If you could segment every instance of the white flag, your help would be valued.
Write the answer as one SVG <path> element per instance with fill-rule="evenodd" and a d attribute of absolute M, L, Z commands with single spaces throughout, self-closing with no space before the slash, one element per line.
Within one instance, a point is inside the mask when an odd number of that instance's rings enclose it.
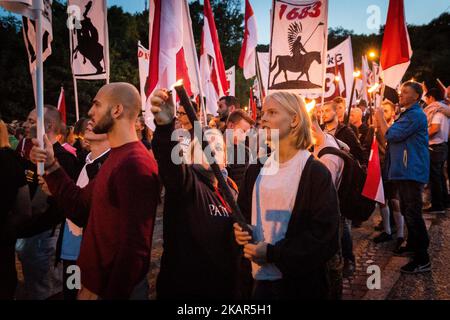
<path fill-rule="evenodd" d="M 209 0 L 204 0 L 204 23 L 203 27 L 201 51 L 200 62 L 200 68 L 202 84 L 206 100 L 206 106 L 207 112 L 214 115 L 217 114 L 217 102 L 220 97 L 225 95 L 228 91 L 226 78 L 224 64 L 220 48 L 219 40 L 215 22 L 211 5 Z"/>
<path fill-rule="evenodd" d="M 292 0 L 288 2 L 279 0 L 275 0 L 273 4 L 273 20 L 270 49 L 269 91 L 285 90 L 298 93 L 307 96 L 314 94 L 321 94 L 323 85 L 326 62 L 326 43 L 328 31 L 327 27 L 328 11 L 328 0 Z"/>
<path fill-rule="evenodd" d="M 73 74 L 76 79 L 94 80 L 109 79 L 109 56 L 108 33 L 106 0 L 69 0 L 67 11 L 69 15 L 70 41 L 72 70 Z"/>
<path fill-rule="evenodd" d="M 339 96 L 346 98 L 347 106 L 349 105 L 353 80 L 354 63 L 353 58 L 351 38 L 350 37 L 332 49 L 329 49 L 327 55 L 327 70 L 325 84 L 325 92 L 324 101 L 327 102 Z"/>
<path fill-rule="evenodd" d="M 23 33 L 25 46 L 27 50 L 29 61 L 29 67 L 32 74 L 35 72 L 36 68 L 36 25 L 37 25 L 36 21 L 29 18 L 25 16 L 22 17 L 23 29 Z M 43 63 L 52 52 L 51 43 L 53 38 L 52 27 L 52 13 L 51 8 L 52 0 L 44 0 L 45 8 L 42 21 L 42 53 Z"/>
<path fill-rule="evenodd" d="M 270 56 L 269 52 L 258 52 L 257 55 L 258 55 L 259 69 L 261 74 L 263 89 L 264 89 L 264 93 L 267 93 L 268 88 L 269 74 Z"/>
<path fill-rule="evenodd" d="M 140 88 L 142 103 L 142 110 L 146 109 L 145 108 L 146 97 L 145 92 L 145 86 L 146 80 L 148 76 L 149 66 L 149 58 L 150 54 L 149 50 L 144 47 L 139 40 L 138 45 L 138 58 L 139 72 L 140 84 Z"/>
<path fill-rule="evenodd" d="M 150 60 L 148 76 L 145 87 L 145 91 L 147 100 L 154 91 L 159 88 L 170 88 L 177 80 L 182 79 L 188 95 L 192 95 L 196 96 L 201 94 L 201 90 L 198 69 L 198 62 L 192 30 L 192 25 L 187 0 L 152 0 L 150 3 L 150 21 L 149 26 Z M 154 127 L 153 120 L 153 115 L 151 111 L 149 102 L 146 102 L 145 121 L 150 128 Z M 159 29 L 159 33 L 154 31 Z"/>
<path fill-rule="evenodd" d="M 258 41 L 257 34 L 257 24 L 255 16 L 249 0 L 245 0 L 245 25 L 243 45 L 241 51 L 239 59 L 239 65 L 243 70 L 244 77 L 248 80 L 256 75 L 256 49 Z"/>
<path fill-rule="evenodd" d="M 235 75 L 236 70 L 235 66 L 232 67 L 226 70 L 226 76 L 228 84 L 229 89 L 226 95 L 235 96 L 235 81 L 236 73 Z"/>

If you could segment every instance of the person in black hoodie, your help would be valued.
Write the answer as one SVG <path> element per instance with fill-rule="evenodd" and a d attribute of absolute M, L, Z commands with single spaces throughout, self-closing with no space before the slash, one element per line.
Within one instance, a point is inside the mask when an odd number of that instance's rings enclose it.
<path fill-rule="evenodd" d="M 226 134 L 227 146 L 227 156 L 228 161 L 226 169 L 227 169 L 229 176 L 237 185 L 240 188 L 247 168 L 250 162 L 250 151 L 246 144 L 247 133 L 255 123 L 253 120 L 245 111 L 238 109 L 229 115 L 226 126 L 227 128 Z"/>
<path fill-rule="evenodd" d="M 236 280 L 239 254 L 238 247 L 233 239 L 231 209 L 225 201 L 214 175 L 198 148 L 194 157 L 194 164 L 190 165 L 182 163 L 183 157 L 176 150 L 181 147 L 171 137 L 174 127 L 174 104 L 165 90 L 159 90 L 151 97 L 152 111 L 155 116 L 156 129 L 153 140 L 153 149 L 159 168 L 159 173 L 166 190 L 163 220 L 163 251 L 156 289 L 158 299 L 210 300 L 234 298 L 236 293 Z M 207 136 L 217 161 L 222 170 L 225 168 L 225 149 L 221 133 L 217 132 Z M 229 184 L 235 188 L 228 178 Z M 172 156 L 179 156 L 175 160 Z"/>
<path fill-rule="evenodd" d="M 235 237 L 238 244 L 244 246 L 244 256 L 252 261 L 252 272 L 254 280 L 253 299 L 330 299 L 330 282 L 329 263 L 339 250 L 339 208 L 337 194 L 330 173 L 326 167 L 312 156 L 308 150 L 312 143 L 311 124 L 303 99 L 295 94 L 284 92 L 277 92 L 266 97 L 263 105 L 262 128 L 267 130 L 272 153 L 265 163 L 252 164 L 247 170 L 243 186 L 240 191 L 238 202 L 243 213 L 252 227 L 252 236 L 242 230 L 241 226 L 234 224 Z M 270 134 L 272 130 L 278 130 L 279 142 L 273 141 Z"/>

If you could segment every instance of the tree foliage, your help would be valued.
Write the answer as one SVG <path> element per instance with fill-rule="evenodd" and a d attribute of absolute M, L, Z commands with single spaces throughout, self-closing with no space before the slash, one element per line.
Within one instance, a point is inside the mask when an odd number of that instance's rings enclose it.
<path fill-rule="evenodd" d="M 24 119 L 34 105 L 31 80 L 21 27 L 21 21 L 12 15 L 2 15 L 0 20 L 0 114 L 7 122 L 16 119 Z M 108 19 L 110 50 L 111 81 L 127 81 L 138 87 L 139 83 L 137 55 L 137 42 L 140 40 L 144 46 L 148 46 L 148 11 L 132 14 L 123 11 L 121 7 L 113 6 L 108 9 Z M 435 86 L 434 79 L 439 77 L 445 84 L 450 85 L 450 73 L 448 61 L 450 54 L 450 45 L 447 38 L 450 33 L 450 14 L 445 13 L 426 26 L 408 26 L 414 53 L 411 65 L 405 77 L 407 79 L 413 77 L 421 81 L 425 80 L 429 87 Z M 58 0 L 53 2 L 53 52 L 44 64 L 44 102 L 50 104 L 57 104 L 61 84 L 65 89 L 69 123 L 73 123 L 75 119 L 73 83 L 69 59 L 69 31 L 66 26 L 66 3 Z M 226 68 L 237 65 L 243 38 L 244 17 L 241 8 L 241 0 L 211 0 L 224 61 Z M 336 45 L 348 36 L 352 37 L 355 64 L 358 68 L 361 63 L 361 55 L 374 48 L 380 53 L 383 29 L 377 34 L 367 35 L 359 35 L 351 31 L 340 28 L 336 28 L 329 31 L 329 49 Z M 92 100 L 104 81 L 85 81 L 79 80 L 78 85 L 80 112 L 82 116 L 86 116 Z M 199 54 L 203 19 L 203 6 L 199 0 L 194 0 L 189 3 L 195 41 Z M 243 78 L 242 70 L 236 67 L 236 94 L 243 105 L 247 104 L 252 80 L 248 81 Z M 258 51 L 268 51 L 268 45 L 258 45 Z"/>

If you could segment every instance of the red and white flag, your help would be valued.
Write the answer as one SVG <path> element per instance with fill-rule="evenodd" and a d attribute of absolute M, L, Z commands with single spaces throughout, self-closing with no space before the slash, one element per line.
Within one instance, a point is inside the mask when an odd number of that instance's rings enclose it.
<path fill-rule="evenodd" d="M 363 190 L 362 195 L 366 197 L 382 204 L 386 203 L 385 202 L 383 183 L 381 173 L 381 169 L 379 155 L 378 145 L 375 136 L 374 136 L 368 165 L 367 176 Z"/>
<path fill-rule="evenodd" d="M 61 116 L 62 121 L 66 124 L 66 105 L 65 98 L 64 89 L 62 86 L 61 89 L 60 95 L 58 101 L 57 108 Z"/>
<path fill-rule="evenodd" d="M 209 0 L 204 0 L 204 22 L 202 34 L 201 52 L 200 61 L 200 70 L 202 82 L 202 87 L 205 95 L 207 112 L 214 115 L 217 114 L 217 102 L 220 97 L 226 95 L 228 88 L 224 64 L 220 48 L 220 44 L 211 6 Z"/>
<path fill-rule="evenodd" d="M 150 55 L 149 74 L 147 80 L 145 89 L 147 100 L 154 91 L 159 88 L 170 88 L 178 79 L 183 79 L 185 87 L 189 95 L 197 95 L 201 93 L 200 81 L 198 71 L 198 62 L 192 30 L 192 24 L 187 0 L 152 0 L 150 3 L 150 33 L 149 31 Z M 146 103 L 145 121 L 147 125 L 153 126 L 153 116 L 150 110 L 150 104 Z"/>
<path fill-rule="evenodd" d="M 249 0 L 245 0 L 245 28 L 243 44 L 240 54 L 239 61 L 239 65 L 243 70 L 244 77 L 247 79 L 254 77 L 256 74 L 256 47 L 258 42 L 257 33 L 257 25 L 255 16 Z"/>
<path fill-rule="evenodd" d="M 411 46 L 405 18 L 404 7 L 404 0 L 390 0 L 386 25 L 385 27 L 380 60 L 381 64 L 383 81 L 388 87 L 395 88 L 400 84 L 405 73 L 410 64 L 410 61 L 413 53 Z"/>

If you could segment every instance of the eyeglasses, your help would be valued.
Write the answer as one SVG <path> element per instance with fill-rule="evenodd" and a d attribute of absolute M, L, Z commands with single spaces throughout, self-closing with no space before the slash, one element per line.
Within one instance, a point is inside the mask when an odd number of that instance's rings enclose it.
<path fill-rule="evenodd" d="M 178 117 L 187 115 L 187 113 L 179 111 L 176 111 L 176 116 Z"/>

